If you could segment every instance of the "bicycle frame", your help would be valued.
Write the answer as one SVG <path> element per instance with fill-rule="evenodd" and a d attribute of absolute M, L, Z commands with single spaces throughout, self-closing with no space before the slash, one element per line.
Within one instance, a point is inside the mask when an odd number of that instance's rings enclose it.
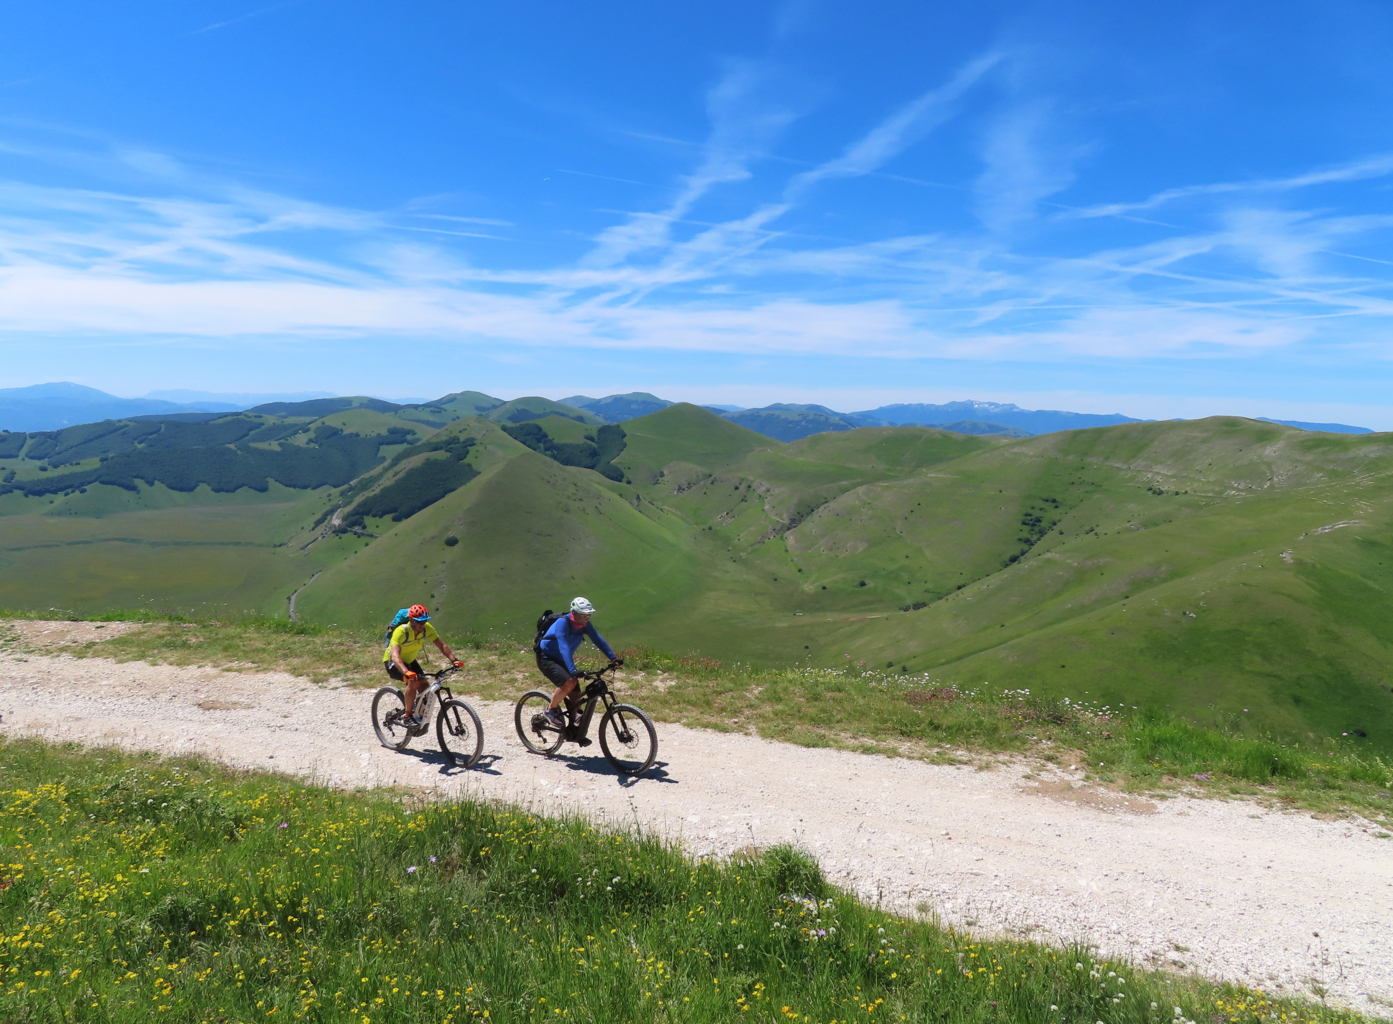
<path fill-rule="evenodd" d="M 607 712 L 616 702 L 603 677 L 604 673 L 611 670 L 610 666 L 586 676 L 592 680 L 579 697 L 583 702 L 579 718 L 562 734 L 567 741 L 576 742 L 588 738 L 588 732 L 597 704 L 603 703 Z"/>
<path fill-rule="evenodd" d="M 424 712 L 427 708 L 427 701 L 433 694 L 437 699 L 437 705 L 454 698 L 449 688 L 440 682 L 441 678 L 456 671 L 456 667 L 451 665 L 435 673 L 423 673 L 423 677 L 430 680 L 428 686 L 417 695 L 416 702 L 417 708 Z M 403 709 L 400 715 L 404 717 L 417 709 Z"/>

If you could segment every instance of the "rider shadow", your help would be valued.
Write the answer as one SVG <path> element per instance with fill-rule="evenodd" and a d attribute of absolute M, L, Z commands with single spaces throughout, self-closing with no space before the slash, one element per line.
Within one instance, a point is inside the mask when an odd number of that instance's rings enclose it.
<path fill-rule="evenodd" d="M 668 762 L 655 761 L 643 774 L 636 776 L 620 773 L 604 757 L 587 755 L 563 755 L 554 759 L 562 762 L 569 770 L 596 775 L 607 775 L 613 777 L 618 785 L 628 788 L 640 782 L 652 780 L 671 784 L 679 784 L 679 780 L 669 775 L 666 770 Z"/>
<path fill-rule="evenodd" d="M 499 755 L 491 754 L 482 754 L 472 767 L 466 768 L 437 750 L 425 749 L 417 750 L 409 748 L 400 752 L 413 756 L 423 763 L 438 766 L 441 775 L 476 772 L 494 776 L 502 776 L 501 772 L 492 767 L 495 763 L 501 759 Z"/>

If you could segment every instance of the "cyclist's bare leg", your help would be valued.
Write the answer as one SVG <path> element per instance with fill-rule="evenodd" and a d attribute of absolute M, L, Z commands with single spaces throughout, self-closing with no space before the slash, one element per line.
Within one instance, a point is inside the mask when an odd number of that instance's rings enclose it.
<path fill-rule="evenodd" d="M 556 688 L 549 705 L 549 709 L 554 709 L 558 707 L 564 697 L 571 693 L 576 687 L 578 678 L 572 677 L 563 684 Z"/>
<path fill-rule="evenodd" d="M 425 682 L 418 674 L 417 678 L 408 682 L 405 691 L 405 715 L 409 717 L 415 711 L 417 698 L 426 687 Z"/>

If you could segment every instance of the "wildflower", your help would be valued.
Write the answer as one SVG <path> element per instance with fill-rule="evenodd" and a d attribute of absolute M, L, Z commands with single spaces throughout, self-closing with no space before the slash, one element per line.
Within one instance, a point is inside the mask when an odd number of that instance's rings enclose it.
<path fill-rule="evenodd" d="M 429 862 L 432 863 L 436 863 L 437 859 L 435 855 L 431 855 L 429 858 Z"/>
<path fill-rule="evenodd" d="M 284 829 L 288 828 L 288 822 L 281 822 L 277 828 Z"/>
<path fill-rule="evenodd" d="M 412 865 L 407 868 L 407 874 L 414 874 L 417 870 L 417 865 Z"/>

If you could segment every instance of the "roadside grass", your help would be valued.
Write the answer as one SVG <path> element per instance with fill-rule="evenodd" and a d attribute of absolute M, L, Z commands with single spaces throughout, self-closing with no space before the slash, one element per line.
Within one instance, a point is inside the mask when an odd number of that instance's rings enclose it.
<path fill-rule="evenodd" d="M 924 675 L 862 669 L 754 669 L 697 656 L 679 658 L 646 648 L 624 649 L 625 667 L 615 678 L 616 689 L 659 720 L 712 730 L 743 732 L 790 743 L 985 766 L 1003 757 L 1019 757 L 1037 770 L 1060 768 L 1076 780 L 1159 796 L 1182 793 L 1215 797 L 1245 796 L 1275 806 L 1338 814 L 1355 812 L 1393 833 L 1393 765 L 1347 738 L 1280 738 L 1253 732 L 1241 721 L 1226 729 L 1197 725 L 1165 709 L 1104 707 L 987 686 L 975 691 L 942 685 Z M 71 646 L 66 653 L 179 665 L 213 665 L 241 671 L 282 670 L 322 683 L 332 679 L 369 688 L 383 683 L 381 633 L 334 629 L 276 619 L 250 619 L 234 623 L 158 621 L 108 640 Z M 541 684 L 528 640 L 484 634 L 445 637 L 466 664 L 466 679 L 454 689 L 483 699 L 508 701 Z M 0 649 L 24 651 L 23 641 L 0 620 Z"/>
<path fill-rule="evenodd" d="M 986 941 L 866 906 L 828 885 L 811 857 L 783 846 L 724 862 L 693 861 L 652 837 L 480 802 L 422 802 L 384 792 L 346 793 L 197 762 L 7 740 L 0 745 L 0 920 L 0 1018 L 13 1023 L 166 1021 L 229 1024 L 286 1020 L 376 1022 L 692 1021 L 862 1022 L 911 1020 L 1150 1024 L 1226 1021 L 1351 1022 L 1366 1020 L 1355 1013 L 1098 959 L 1085 948 L 1059 949 L 1010 940 Z"/>

